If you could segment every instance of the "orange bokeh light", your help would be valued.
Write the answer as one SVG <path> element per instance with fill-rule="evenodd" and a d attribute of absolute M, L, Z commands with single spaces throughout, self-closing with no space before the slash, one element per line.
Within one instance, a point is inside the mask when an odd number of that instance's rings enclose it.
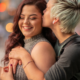
<path fill-rule="evenodd" d="M 0 12 L 4 12 L 6 9 L 6 4 L 4 3 L 0 3 Z"/>
<path fill-rule="evenodd" d="M 9 32 L 13 32 L 13 23 L 8 23 L 6 26 L 6 31 Z"/>

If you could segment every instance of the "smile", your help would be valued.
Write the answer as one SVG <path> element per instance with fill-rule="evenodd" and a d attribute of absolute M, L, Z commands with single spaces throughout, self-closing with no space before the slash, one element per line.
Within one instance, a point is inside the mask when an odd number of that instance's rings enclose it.
<path fill-rule="evenodd" d="M 23 29 L 27 31 L 28 30 L 30 30 L 34 27 L 27 26 L 23 26 Z"/>

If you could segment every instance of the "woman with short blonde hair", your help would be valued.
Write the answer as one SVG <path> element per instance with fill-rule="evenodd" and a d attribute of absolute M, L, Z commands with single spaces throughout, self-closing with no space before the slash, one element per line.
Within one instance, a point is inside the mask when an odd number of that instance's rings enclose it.
<path fill-rule="evenodd" d="M 80 0 L 68 0 L 62 1 L 64 0 L 57 0 L 59 1 L 55 4 L 54 5 L 51 10 L 51 18 L 59 18 L 60 23 L 61 21 L 60 26 L 61 26 L 60 29 L 61 27 L 61 32 L 66 33 L 74 33 L 74 30 L 76 26 L 80 21 Z"/>

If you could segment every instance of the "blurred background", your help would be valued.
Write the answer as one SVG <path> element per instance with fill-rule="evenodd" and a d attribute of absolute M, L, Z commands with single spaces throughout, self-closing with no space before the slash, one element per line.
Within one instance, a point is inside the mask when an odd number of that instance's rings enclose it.
<path fill-rule="evenodd" d="M 6 31 L 6 25 L 8 25 L 10 27 L 11 24 L 8 24 L 13 22 L 13 20 L 15 13 L 16 9 L 22 0 L 0 0 L 0 60 L 1 61 L 1 60 L 4 56 L 5 50 L 5 42 L 8 37 L 10 33 Z M 80 35 L 80 24 L 76 27 L 75 31 Z M 0 61 L 0 65 L 1 67 L 2 65 Z M 47 1 L 49 0 L 45 0 Z"/>
<path fill-rule="evenodd" d="M 13 20 L 15 13 L 16 9 L 22 0 L 0 0 L 0 60 L 1 61 L 1 60 L 4 56 L 5 50 L 5 42 L 8 37 L 10 33 L 6 31 L 6 25 L 13 22 Z M 2 65 L 0 61 L 0 65 L 1 67 Z"/>

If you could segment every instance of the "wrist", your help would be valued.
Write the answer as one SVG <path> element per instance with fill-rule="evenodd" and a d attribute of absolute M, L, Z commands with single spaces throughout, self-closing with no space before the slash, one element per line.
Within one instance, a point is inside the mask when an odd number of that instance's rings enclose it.
<path fill-rule="evenodd" d="M 26 56 L 22 58 L 22 62 L 23 66 L 30 61 L 33 61 L 32 57 L 31 56 L 31 55 L 27 56 Z"/>
<path fill-rule="evenodd" d="M 23 59 L 27 58 L 31 55 L 29 53 L 27 54 L 28 53 L 21 55 L 20 58 L 23 62 Z"/>
<path fill-rule="evenodd" d="M 23 69 L 26 69 L 24 68 L 32 62 L 35 62 L 33 61 L 34 60 L 30 61 L 24 65 L 23 64 Z"/>
<path fill-rule="evenodd" d="M 23 59 L 31 57 L 31 55 L 29 53 L 25 52 L 24 53 L 24 54 L 20 56 L 21 58 L 22 61 Z"/>

